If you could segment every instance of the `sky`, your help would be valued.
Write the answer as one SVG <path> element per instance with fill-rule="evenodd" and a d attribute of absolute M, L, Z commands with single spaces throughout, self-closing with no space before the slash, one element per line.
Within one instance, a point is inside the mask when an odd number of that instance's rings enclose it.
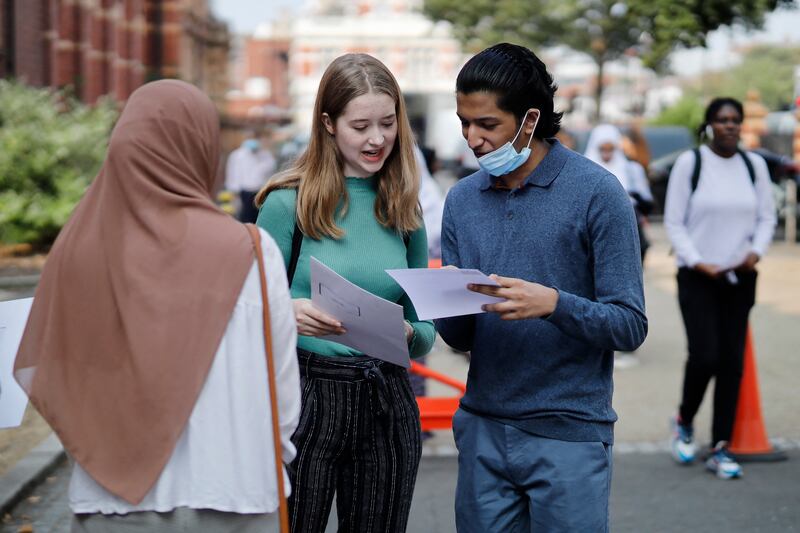
<path fill-rule="evenodd" d="M 239 33 L 252 33 L 259 24 L 273 19 L 283 10 L 289 10 L 289 12 L 296 12 L 299 5 L 305 2 L 301 0 L 211 0 L 211 4 L 217 16 L 228 22 L 234 32 Z"/>
<path fill-rule="evenodd" d="M 710 34 L 707 48 L 680 51 L 673 54 L 671 65 L 674 72 L 680 75 L 694 75 L 704 70 L 722 69 L 733 64 L 735 55 L 730 52 L 737 47 L 752 42 L 769 42 L 773 43 L 792 42 L 800 46 L 800 9 L 792 11 L 780 10 L 768 15 L 764 30 L 757 32 L 746 32 L 740 28 L 725 28 Z M 235 33 L 252 33 L 259 24 L 274 19 L 283 11 L 296 13 L 305 0 L 212 0 L 212 4 L 217 15 L 228 22 Z"/>

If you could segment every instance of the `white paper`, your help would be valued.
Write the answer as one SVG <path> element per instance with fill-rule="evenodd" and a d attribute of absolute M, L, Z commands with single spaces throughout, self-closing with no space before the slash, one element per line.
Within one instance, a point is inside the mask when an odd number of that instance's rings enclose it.
<path fill-rule="evenodd" d="M 473 284 L 499 286 L 499 284 L 478 270 L 468 269 L 435 268 L 437 269 L 407 269 L 385 270 L 389 275 L 393 277 L 411 299 L 419 318 L 425 320 L 480 313 L 485 312 L 480 308 L 484 305 L 502 302 L 506 299 L 484 295 L 468 290 L 466 285 Z"/>
<path fill-rule="evenodd" d="M 310 263 L 312 303 L 317 307 L 339 320 L 346 331 L 345 334 L 320 337 L 351 347 L 365 354 L 407 368 L 411 366 L 405 332 L 403 306 L 388 301 L 360 288 L 339 275 L 312 256 Z"/>
<path fill-rule="evenodd" d="M 0 428 L 16 427 L 21 424 L 27 403 L 27 397 L 25 393 L 13 377 L 14 362 L 30 310 L 33 298 L 26 298 L 0 302 Z"/>

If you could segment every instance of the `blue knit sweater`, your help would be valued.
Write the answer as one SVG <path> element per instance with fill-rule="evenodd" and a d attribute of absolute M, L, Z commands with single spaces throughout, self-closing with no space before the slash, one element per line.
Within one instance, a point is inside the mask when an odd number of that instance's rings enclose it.
<path fill-rule="evenodd" d="M 556 288 L 559 294 L 556 310 L 546 318 L 507 322 L 490 313 L 436 320 L 437 329 L 447 343 L 462 350 L 472 350 L 466 393 L 460 404 L 464 409 L 517 427 L 535 435 L 563 440 L 613 442 L 613 423 L 618 419 L 612 407 L 613 350 L 634 350 L 644 341 L 647 330 L 637 229 L 633 210 L 624 189 L 612 174 L 551 139 L 549 153 L 517 190 L 494 188 L 494 179 L 482 170 L 460 181 L 447 195 L 442 228 L 442 263 L 525 280 Z"/>

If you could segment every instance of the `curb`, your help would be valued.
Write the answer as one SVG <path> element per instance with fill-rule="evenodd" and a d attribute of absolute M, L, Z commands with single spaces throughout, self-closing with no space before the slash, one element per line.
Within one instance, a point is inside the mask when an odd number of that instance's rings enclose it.
<path fill-rule="evenodd" d="M 60 442 L 53 432 L 48 437 L 0 477 L 0 516 L 4 515 L 22 500 L 34 487 L 40 483 L 54 470 L 66 460 L 66 454 Z"/>
<path fill-rule="evenodd" d="M 32 287 L 37 285 L 40 278 L 40 274 L 34 274 L 30 275 L 10 276 L 0 277 L 0 289 L 5 288 L 9 288 Z"/>

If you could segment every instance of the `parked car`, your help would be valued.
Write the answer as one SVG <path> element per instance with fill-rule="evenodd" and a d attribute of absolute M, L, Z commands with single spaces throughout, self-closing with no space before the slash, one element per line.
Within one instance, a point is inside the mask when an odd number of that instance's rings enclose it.
<path fill-rule="evenodd" d="M 649 148 L 651 161 L 676 151 L 680 152 L 694 146 L 695 140 L 689 129 L 681 126 L 645 126 L 641 129 Z M 580 130 L 567 128 L 567 132 L 575 141 L 575 151 L 582 154 L 585 150 L 591 130 L 580 129 Z M 623 126 L 619 128 L 623 134 L 627 134 L 628 128 Z"/>

